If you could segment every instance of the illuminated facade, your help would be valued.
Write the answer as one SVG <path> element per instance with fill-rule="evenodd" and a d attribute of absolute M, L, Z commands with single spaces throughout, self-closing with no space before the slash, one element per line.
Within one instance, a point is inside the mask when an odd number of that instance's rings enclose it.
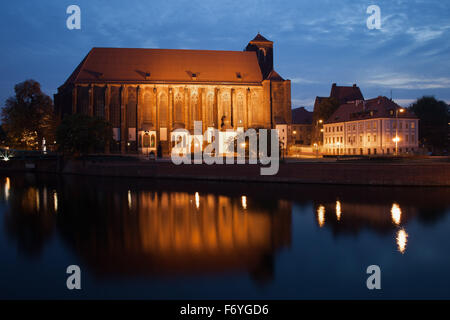
<path fill-rule="evenodd" d="M 170 143 L 174 129 L 186 129 L 192 136 L 195 121 L 202 121 L 202 132 L 215 128 L 221 130 L 245 130 L 249 128 L 275 128 L 279 125 L 291 124 L 291 103 L 290 80 L 283 79 L 273 68 L 273 43 L 259 34 L 241 51 L 104 48 L 93 48 L 64 84 L 59 88 L 54 100 L 57 111 L 62 118 L 65 114 L 81 113 L 101 117 L 112 123 L 115 142 L 106 151 L 126 153 L 148 153 L 160 146 L 164 154 L 168 154 L 174 145 Z M 194 141 L 182 136 L 189 148 Z"/>
<path fill-rule="evenodd" d="M 338 109 L 325 123 L 323 127 L 324 131 L 323 138 L 323 148 L 322 153 L 330 155 L 381 155 L 404 154 L 412 154 L 418 150 L 418 118 L 389 99 L 385 97 L 379 97 L 372 99 L 351 101 L 341 105 Z"/>

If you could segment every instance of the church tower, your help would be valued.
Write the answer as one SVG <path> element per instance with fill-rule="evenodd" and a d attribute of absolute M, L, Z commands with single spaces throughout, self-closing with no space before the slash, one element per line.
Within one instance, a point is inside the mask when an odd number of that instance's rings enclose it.
<path fill-rule="evenodd" d="M 254 39 L 250 41 L 245 50 L 246 51 L 254 51 L 257 53 L 258 61 L 262 74 L 265 80 L 273 69 L 273 42 L 267 39 L 258 33 Z"/>

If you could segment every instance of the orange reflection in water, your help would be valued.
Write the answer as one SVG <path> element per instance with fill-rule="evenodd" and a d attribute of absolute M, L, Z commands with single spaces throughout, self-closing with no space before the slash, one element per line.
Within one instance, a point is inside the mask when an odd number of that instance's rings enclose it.
<path fill-rule="evenodd" d="M 402 254 L 406 251 L 406 247 L 408 240 L 408 235 L 404 229 L 400 229 L 397 233 L 396 241 L 397 243 L 399 253 L 400 251 Z"/>
<path fill-rule="evenodd" d="M 5 198 L 5 200 L 8 200 L 9 199 L 10 189 L 10 178 L 8 177 L 6 177 L 6 180 L 4 188 Z"/>
<path fill-rule="evenodd" d="M 246 196 L 242 196 L 241 199 L 242 207 L 245 211 L 247 208 L 247 198 Z"/>
<path fill-rule="evenodd" d="M 392 220 L 395 225 L 400 225 L 401 221 L 401 218 L 402 212 L 399 205 L 396 203 L 395 202 L 392 206 L 391 211 L 391 216 Z"/>
<path fill-rule="evenodd" d="M 336 216 L 338 221 L 340 221 L 342 213 L 341 208 L 341 204 L 339 200 L 337 201 L 336 202 Z"/>
<path fill-rule="evenodd" d="M 320 227 L 323 227 L 325 223 L 325 207 L 322 205 L 320 205 L 317 210 L 317 220 Z"/>

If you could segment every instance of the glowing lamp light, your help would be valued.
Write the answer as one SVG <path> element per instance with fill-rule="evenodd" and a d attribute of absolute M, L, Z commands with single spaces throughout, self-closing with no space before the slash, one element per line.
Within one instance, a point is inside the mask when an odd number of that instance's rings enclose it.
<path fill-rule="evenodd" d="M 319 123 L 323 123 L 323 120 L 321 119 L 320 118 Z"/>
<path fill-rule="evenodd" d="M 293 134 L 296 134 L 298 132 L 294 131 L 293 130 Z"/>
<path fill-rule="evenodd" d="M 394 139 L 393 137 L 393 142 L 399 142 L 400 140 L 400 139 L 397 135 Z"/>

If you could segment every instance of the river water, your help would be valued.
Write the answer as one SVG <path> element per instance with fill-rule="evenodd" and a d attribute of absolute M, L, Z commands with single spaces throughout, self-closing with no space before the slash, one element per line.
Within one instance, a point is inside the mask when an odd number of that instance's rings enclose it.
<path fill-rule="evenodd" d="M 337 299 L 450 298 L 450 188 L 426 188 L 225 183 L 190 181 L 108 178 L 24 174 L 0 175 L 0 298 L 77 299 L 106 298 L 130 299 Z M 67 290 L 68 265 L 78 265 L 81 271 L 81 290 Z M 366 284 L 370 264 L 380 266 L 381 290 L 369 290 Z"/>

